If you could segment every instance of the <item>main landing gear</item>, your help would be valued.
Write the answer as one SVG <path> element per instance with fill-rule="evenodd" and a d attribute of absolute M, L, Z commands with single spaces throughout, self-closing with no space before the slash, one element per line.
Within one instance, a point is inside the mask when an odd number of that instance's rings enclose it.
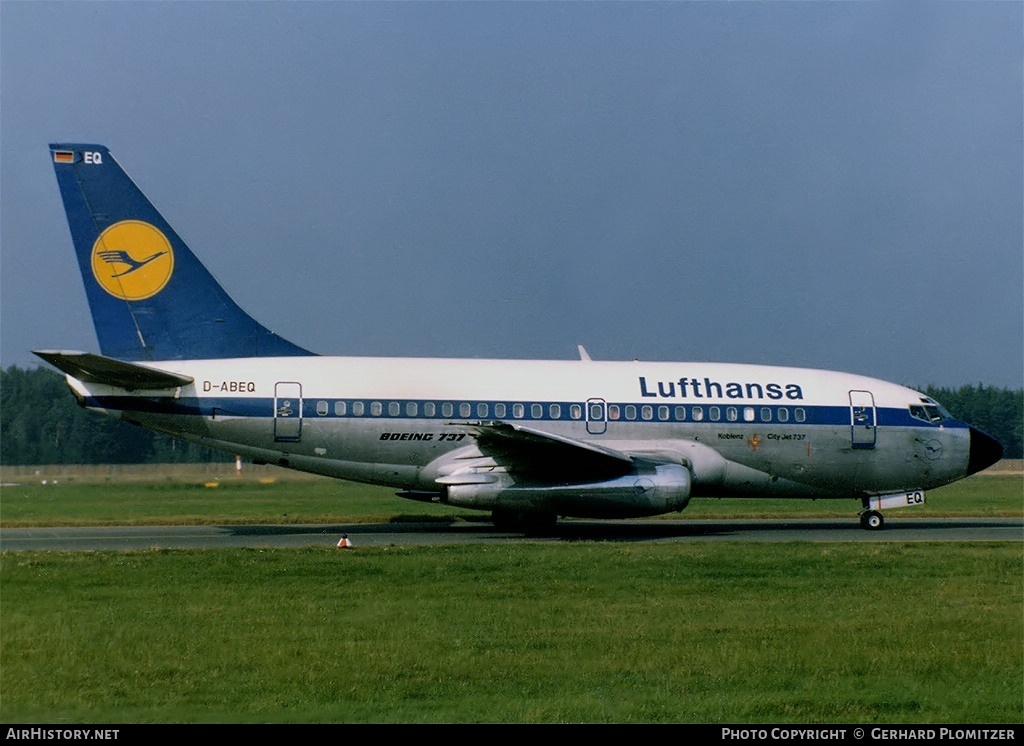
<path fill-rule="evenodd" d="M 557 515 L 552 513 L 518 512 L 494 510 L 492 514 L 492 520 L 496 528 L 500 530 L 522 532 L 526 535 L 535 537 L 550 536 L 554 534 L 557 526 Z"/>

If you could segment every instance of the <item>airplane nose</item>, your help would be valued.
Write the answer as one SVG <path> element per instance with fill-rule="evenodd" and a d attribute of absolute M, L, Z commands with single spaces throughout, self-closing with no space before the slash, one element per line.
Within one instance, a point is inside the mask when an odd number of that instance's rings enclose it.
<path fill-rule="evenodd" d="M 967 475 L 971 475 L 983 470 L 999 461 L 1003 454 L 1003 449 L 1000 443 L 991 437 L 973 427 L 970 427 L 970 440 L 969 461 L 967 469 Z"/>

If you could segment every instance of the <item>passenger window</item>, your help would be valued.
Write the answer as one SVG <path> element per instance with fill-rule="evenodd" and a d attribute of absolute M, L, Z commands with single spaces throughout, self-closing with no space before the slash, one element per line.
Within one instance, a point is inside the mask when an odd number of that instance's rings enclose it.
<path fill-rule="evenodd" d="M 418 414 L 418 404 L 415 402 L 408 402 L 406 406 L 406 415 L 409 417 L 416 417 Z"/>
<path fill-rule="evenodd" d="M 716 422 L 720 420 L 721 416 L 720 408 L 716 406 L 709 407 L 709 416 L 710 420 Z"/>
<path fill-rule="evenodd" d="M 662 405 L 658 407 L 658 419 L 662 421 L 667 421 L 669 418 L 669 407 L 666 405 Z"/>
<path fill-rule="evenodd" d="M 342 401 L 336 401 L 334 405 L 334 412 L 336 416 L 344 416 L 346 413 L 346 402 Z"/>
<path fill-rule="evenodd" d="M 495 418 L 506 418 L 506 405 L 503 403 L 495 403 Z"/>
<path fill-rule="evenodd" d="M 806 420 L 806 414 L 804 408 L 796 408 L 794 412 L 795 418 L 796 421 L 801 423 Z"/>
<path fill-rule="evenodd" d="M 684 421 L 686 418 L 686 412 L 685 407 L 681 405 L 677 405 L 675 408 L 675 419 L 678 421 Z"/>
<path fill-rule="evenodd" d="M 637 416 L 637 409 L 635 405 L 627 405 L 625 408 L 625 419 L 630 420 L 636 420 Z"/>
<path fill-rule="evenodd" d="M 733 422 L 738 419 L 738 410 L 734 407 L 728 407 L 726 410 L 726 416 L 728 421 Z"/>
<path fill-rule="evenodd" d="M 360 401 L 357 401 L 352 403 L 352 409 L 353 415 L 358 416 L 364 416 L 364 402 Z"/>
<path fill-rule="evenodd" d="M 521 403 L 514 403 L 513 406 L 513 416 L 516 418 L 524 418 L 524 405 Z"/>
<path fill-rule="evenodd" d="M 454 410 L 453 404 L 449 402 L 443 403 L 441 408 L 442 416 L 447 417 L 452 417 Z"/>
<path fill-rule="evenodd" d="M 578 420 L 582 418 L 582 407 L 578 404 L 571 404 L 570 407 L 570 418 L 574 420 Z"/>
<path fill-rule="evenodd" d="M 400 415 L 401 411 L 401 407 L 399 402 L 390 402 L 388 405 L 388 412 L 389 416 L 395 417 Z"/>
<path fill-rule="evenodd" d="M 477 416 L 481 418 L 487 418 L 489 415 L 489 406 L 485 403 L 479 403 L 477 407 Z"/>
<path fill-rule="evenodd" d="M 551 404 L 549 407 L 549 412 L 550 418 L 556 420 L 561 418 L 561 406 L 558 404 Z"/>
<path fill-rule="evenodd" d="M 436 413 L 436 407 L 435 403 L 431 402 L 424 402 L 424 416 L 429 417 L 434 417 Z"/>
<path fill-rule="evenodd" d="M 326 416 L 329 411 L 329 406 L 327 401 L 318 401 L 316 405 L 316 412 L 318 416 Z"/>
<path fill-rule="evenodd" d="M 768 407 L 763 407 L 761 410 L 761 421 L 766 422 L 772 422 L 772 410 Z"/>
<path fill-rule="evenodd" d="M 541 419 L 543 416 L 543 407 L 540 403 L 535 403 L 531 405 L 531 417 L 534 419 Z"/>
<path fill-rule="evenodd" d="M 381 402 L 375 401 L 370 404 L 370 411 L 371 415 L 376 417 L 381 415 L 383 410 Z"/>
<path fill-rule="evenodd" d="M 619 405 L 615 404 L 609 404 L 607 408 L 609 420 L 619 420 L 621 415 L 620 409 Z"/>
<path fill-rule="evenodd" d="M 788 408 L 780 408 L 778 411 L 778 418 L 779 422 L 788 422 L 789 418 L 789 413 Z"/>
<path fill-rule="evenodd" d="M 468 417 L 471 415 L 472 409 L 470 404 L 466 402 L 462 402 L 459 406 L 460 417 Z"/>
<path fill-rule="evenodd" d="M 692 406 L 692 419 L 695 421 L 702 421 L 704 418 L 704 414 L 703 407 L 699 406 Z"/>
<path fill-rule="evenodd" d="M 641 409 L 641 415 L 643 420 L 649 420 L 653 419 L 653 407 L 650 405 L 644 405 Z"/>

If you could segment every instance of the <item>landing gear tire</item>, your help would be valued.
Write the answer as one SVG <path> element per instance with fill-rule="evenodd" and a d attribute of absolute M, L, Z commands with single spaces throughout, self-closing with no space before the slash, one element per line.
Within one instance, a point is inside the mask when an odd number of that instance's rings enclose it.
<path fill-rule="evenodd" d="M 495 528 L 502 531 L 513 531 L 519 529 L 518 515 L 515 513 L 496 510 L 492 512 L 492 522 Z"/>
<path fill-rule="evenodd" d="M 497 530 L 522 532 L 528 536 L 548 536 L 554 533 L 557 523 L 557 515 L 552 513 L 525 513 L 505 511 L 492 511 L 492 522 Z"/>
<path fill-rule="evenodd" d="M 557 514 L 552 514 L 543 513 L 539 514 L 527 514 L 523 516 L 523 529 L 526 536 L 531 537 L 539 537 L 552 536 L 555 532 L 557 524 Z"/>
<path fill-rule="evenodd" d="M 884 526 L 884 519 L 882 515 L 879 511 L 869 510 L 861 514 L 860 519 L 861 526 L 867 530 L 881 530 Z"/>

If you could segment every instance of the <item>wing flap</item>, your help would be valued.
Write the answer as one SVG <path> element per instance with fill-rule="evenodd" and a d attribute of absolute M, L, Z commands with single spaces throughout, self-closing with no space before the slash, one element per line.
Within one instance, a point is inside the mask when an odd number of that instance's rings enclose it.
<path fill-rule="evenodd" d="M 191 377 L 99 355 L 81 352 L 44 350 L 33 353 L 68 375 L 82 382 L 106 384 L 130 391 L 143 390 L 165 390 L 192 383 L 195 380 Z"/>

